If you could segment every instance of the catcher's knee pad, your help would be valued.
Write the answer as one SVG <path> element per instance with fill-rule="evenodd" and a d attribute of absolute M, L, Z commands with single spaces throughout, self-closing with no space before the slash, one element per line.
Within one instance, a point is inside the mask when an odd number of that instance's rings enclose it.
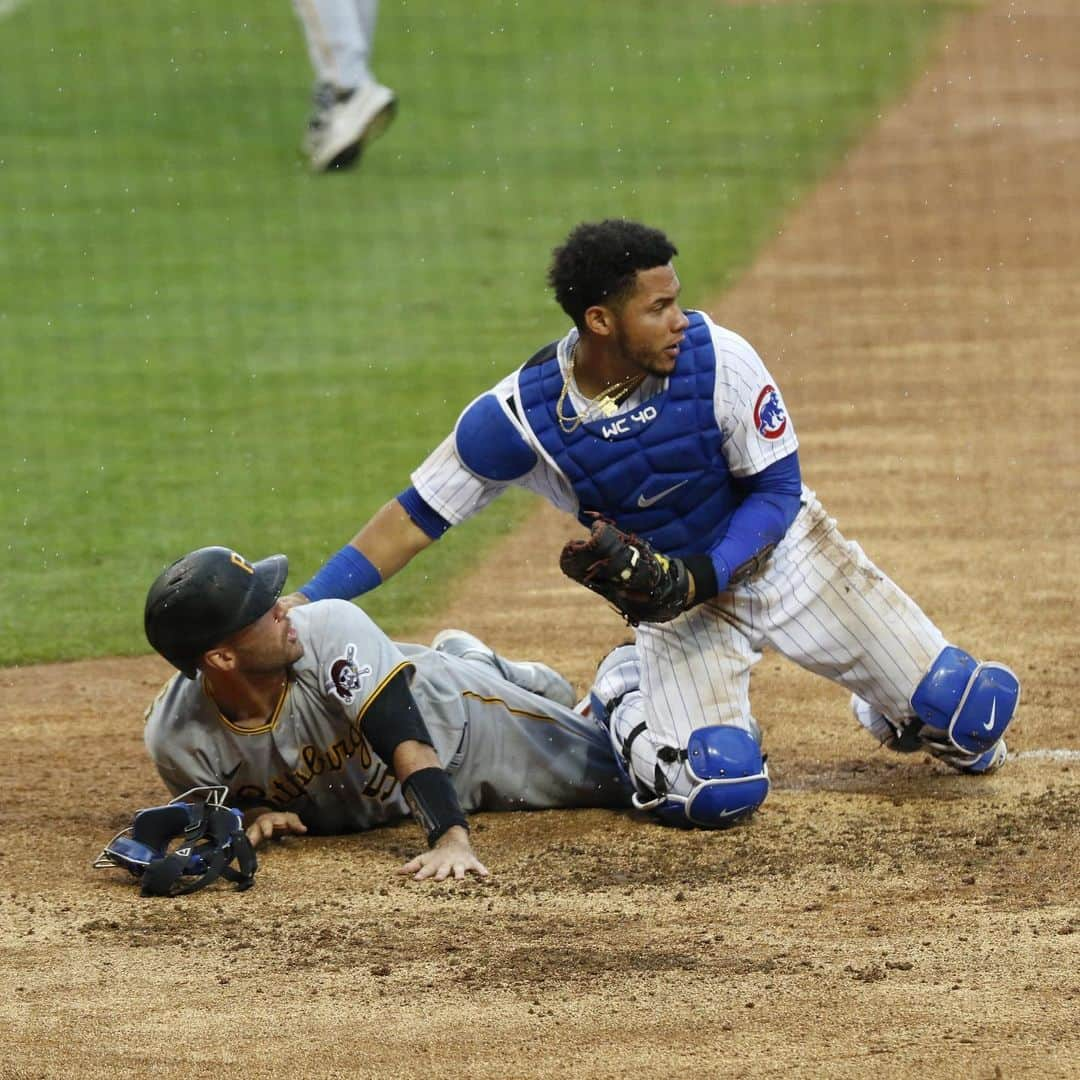
<path fill-rule="evenodd" d="M 765 801 L 770 787 L 767 763 L 758 743 L 746 729 L 732 725 L 712 725 L 697 729 L 690 736 L 685 749 L 661 748 L 658 754 L 659 762 L 671 763 L 680 761 L 683 767 L 675 785 L 668 787 L 658 763 L 655 780 L 657 795 L 647 802 L 635 794 L 633 801 L 639 808 L 652 810 L 666 823 L 685 827 L 720 828 L 729 826 L 751 815 Z"/>
<path fill-rule="evenodd" d="M 1021 686 L 1015 674 L 1001 664 L 992 662 L 981 663 L 959 648 L 948 646 L 939 655 L 912 695 L 910 702 L 915 714 L 929 727 L 944 732 L 952 745 L 965 754 L 982 754 L 1000 741 L 1017 708 Z"/>

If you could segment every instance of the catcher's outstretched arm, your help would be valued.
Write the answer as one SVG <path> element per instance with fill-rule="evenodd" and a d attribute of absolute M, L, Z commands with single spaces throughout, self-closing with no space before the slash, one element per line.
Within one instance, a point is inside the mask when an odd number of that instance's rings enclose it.
<path fill-rule="evenodd" d="M 385 504 L 351 541 L 351 545 L 359 551 L 373 564 L 384 582 L 404 567 L 414 557 L 434 542 L 434 538 L 421 530 L 396 497 Z"/>
<path fill-rule="evenodd" d="M 413 520 L 399 497 L 385 503 L 352 540 L 324 564 L 314 577 L 297 591 L 283 598 L 282 603 L 287 608 L 311 601 L 329 598 L 351 599 L 370 591 L 402 569 L 416 555 L 434 542 L 435 537 L 428 534 Z"/>

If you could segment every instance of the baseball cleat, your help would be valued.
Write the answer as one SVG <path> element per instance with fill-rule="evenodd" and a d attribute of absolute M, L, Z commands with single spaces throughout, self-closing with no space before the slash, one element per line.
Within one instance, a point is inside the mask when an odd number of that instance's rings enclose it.
<path fill-rule="evenodd" d="M 941 755 L 941 759 L 958 771 L 964 773 L 982 775 L 996 771 L 1002 767 L 1007 758 L 1007 749 L 1004 739 L 1000 739 L 996 744 L 981 754 L 969 756 L 961 754 L 957 754 L 949 756 Z"/>
<path fill-rule="evenodd" d="M 891 721 L 858 696 L 854 694 L 851 700 L 852 711 L 859 723 L 882 745 L 891 750 L 902 753 L 925 751 L 960 772 L 971 774 L 983 774 L 995 771 L 1003 765 L 1008 756 L 1004 739 L 1000 739 L 988 749 L 980 753 L 966 753 L 957 748 L 945 733 L 928 727 L 916 718 L 898 723 Z"/>
<path fill-rule="evenodd" d="M 941 733 L 929 733 L 925 727 L 919 734 L 923 750 L 927 751 L 934 757 L 961 773 L 980 775 L 997 771 L 1007 760 L 1007 749 L 1004 739 L 1000 739 L 986 751 L 975 753 L 966 753 L 959 750 Z"/>
<path fill-rule="evenodd" d="M 313 171 L 322 172 L 344 169 L 354 164 L 368 144 L 384 132 L 395 115 L 397 100 L 393 91 L 373 80 L 363 88 L 339 96 L 326 107 L 319 109 L 319 104 L 327 99 L 316 92 L 316 112 L 310 121 L 305 142 Z"/>
<path fill-rule="evenodd" d="M 444 652 L 464 658 L 471 656 L 485 659 L 490 662 L 494 660 L 496 654 L 492 648 L 473 635 L 463 630 L 452 628 L 447 628 L 438 632 L 432 640 L 431 646 L 435 651 Z"/>
<path fill-rule="evenodd" d="M 923 725 L 917 718 L 910 717 L 900 721 L 892 721 L 859 696 L 853 694 L 850 703 L 852 712 L 859 723 L 871 736 L 876 742 L 892 751 L 906 754 L 928 749 L 919 733 Z M 946 746 L 955 751 L 947 742 Z"/>
<path fill-rule="evenodd" d="M 568 707 L 573 708 L 577 700 L 573 687 L 568 681 L 551 668 L 539 662 L 516 662 L 505 659 L 478 638 L 463 630 L 448 628 L 437 633 L 432 641 L 432 648 L 436 651 L 456 656 L 462 659 L 485 663 L 495 668 L 503 678 L 526 690 Z"/>

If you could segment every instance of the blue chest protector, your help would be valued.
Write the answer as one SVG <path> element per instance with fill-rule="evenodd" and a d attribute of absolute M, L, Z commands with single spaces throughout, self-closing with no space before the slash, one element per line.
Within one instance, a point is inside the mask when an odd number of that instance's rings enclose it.
<path fill-rule="evenodd" d="M 579 520 L 590 526 L 589 511 L 596 511 L 615 521 L 622 530 L 639 534 L 663 552 L 678 556 L 706 552 L 724 536 L 728 522 L 743 498 L 721 452 L 723 436 L 716 422 L 713 399 L 716 359 L 709 327 L 700 313 L 687 312 L 690 322 L 666 389 L 636 409 L 616 417 L 584 423 L 569 433 L 560 428 L 556 408 L 564 383 L 553 345 L 541 351 L 518 372 L 518 387 L 526 421 L 549 456 L 569 480 L 580 503 Z"/>

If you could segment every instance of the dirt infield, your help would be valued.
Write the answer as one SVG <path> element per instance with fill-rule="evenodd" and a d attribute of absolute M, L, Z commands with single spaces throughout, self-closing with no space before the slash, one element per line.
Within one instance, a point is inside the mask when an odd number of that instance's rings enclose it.
<path fill-rule="evenodd" d="M 267 854 L 252 892 L 215 891 L 179 901 L 140 901 L 122 875 L 91 871 L 89 860 L 136 806 L 157 802 L 162 792 L 142 750 L 139 716 L 168 671 L 156 658 L 0 670 L 4 738 L 0 902 L 0 1077 L 559 1076 L 1071 1077 L 1080 1074 L 1080 734 L 1076 727 L 1078 566 L 1076 397 L 1080 323 L 1075 291 L 1080 258 L 1080 17 L 1059 3 L 999 4 L 957 20 L 939 63 L 791 219 L 751 272 L 710 310 L 757 345 L 782 385 L 800 433 L 805 477 L 840 523 L 960 644 L 1013 665 L 1025 687 L 1007 768 L 991 778 L 961 778 L 926 760 L 878 753 L 851 720 L 842 691 L 766 654 L 752 687 L 776 786 L 753 823 L 724 833 L 672 833 L 627 813 L 597 811 L 478 816 L 474 838 L 494 880 L 436 887 L 400 881 L 393 869 L 418 847 L 412 824 L 355 837 L 287 842 Z M 621 623 L 554 568 L 567 521 L 543 510 L 459 591 L 441 624 L 467 626 L 512 655 L 542 655 L 584 686 L 597 657 L 622 635 Z"/>

